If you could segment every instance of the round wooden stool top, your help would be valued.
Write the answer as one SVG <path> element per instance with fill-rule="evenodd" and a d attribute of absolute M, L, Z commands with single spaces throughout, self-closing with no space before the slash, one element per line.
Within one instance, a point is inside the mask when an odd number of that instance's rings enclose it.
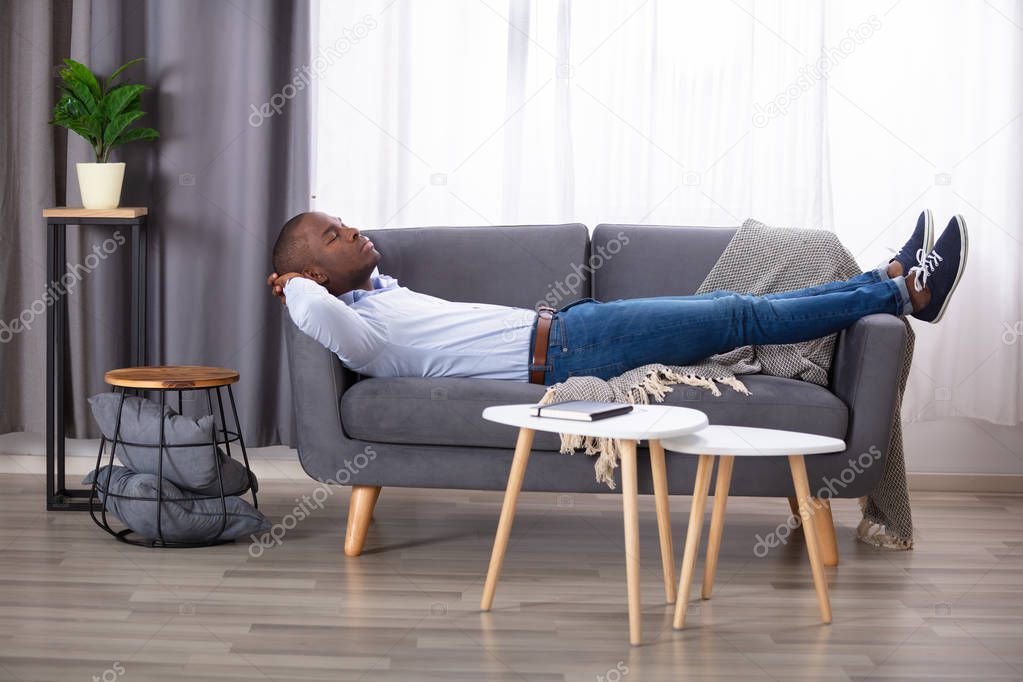
<path fill-rule="evenodd" d="M 237 371 L 228 368 L 180 365 L 182 366 L 147 366 L 123 368 L 107 371 L 104 376 L 105 382 L 111 385 L 132 388 L 166 389 L 208 388 L 232 384 L 238 381 L 239 375 Z"/>

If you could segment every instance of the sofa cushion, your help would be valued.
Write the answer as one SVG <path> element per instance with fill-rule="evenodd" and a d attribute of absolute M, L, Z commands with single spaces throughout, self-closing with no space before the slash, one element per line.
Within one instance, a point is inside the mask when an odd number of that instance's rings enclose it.
<path fill-rule="evenodd" d="M 586 225 L 578 224 L 551 225 L 411 228 L 367 230 L 365 234 L 373 241 L 381 255 L 379 270 L 398 279 L 401 284 L 418 292 L 454 301 L 497 304 L 532 309 L 540 302 L 557 307 L 573 300 L 590 296 L 589 235 Z"/>
<path fill-rule="evenodd" d="M 403 444 L 502 447 L 514 447 L 517 429 L 483 420 L 481 414 L 486 407 L 503 404 L 538 402 L 545 393 L 545 387 L 524 382 L 513 381 L 438 377 L 434 378 L 368 378 L 360 381 L 343 393 L 341 400 L 341 420 L 345 431 L 350 437 L 365 441 Z M 559 442 L 556 434 L 536 432 L 533 449 L 558 451 Z"/>
<path fill-rule="evenodd" d="M 715 397 L 706 389 L 676 384 L 673 392 L 666 396 L 663 404 L 693 408 L 706 412 L 710 424 L 751 426 L 805 432 L 845 439 L 848 426 L 848 409 L 845 403 L 825 387 L 799 380 L 760 374 L 738 376 L 750 392 L 749 396 L 740 393 L 727 386 L 720 386 L 721 396 Z"/>
<path fill-rule="evenodd" d="M 451 378 L 372 378 L 362 380 L 345 392 L 341 398 L 342 425 L 349 436 L 363 441 L 402 444 L 437 445 L 510 448 L 515 444 L 516 429 L 482 420 L 481 413 L 488 406 L 512 403 L 536 403 L 544 393 L 544 387 L 522 382 Z M 802 381 L 763 375 L 741 376 L 752 394 L 748 397 L 722 385 L 720 398 L 705 389 L 680 385 L 667 395 L 664 404 L 688 407 L 705 411 L 711 424 L 743 425 L 803 431 L 842 438 L 846 435 L 848 416 L 846 405 L 826 388 Z M 560 444 L 555 433 L 536 432 L 533 449 L 557 451 Z"/>
<path fill-rule="evenodd" d="M 604 254 L 599 267 L 593 267 L 592 297 L 602 301 L 642 297 L 692 295 L 697 290 L 736 231 L 735 227 L 692 227 L 601 224 L 595 228 L 592 238 L 592 261 Z"/>

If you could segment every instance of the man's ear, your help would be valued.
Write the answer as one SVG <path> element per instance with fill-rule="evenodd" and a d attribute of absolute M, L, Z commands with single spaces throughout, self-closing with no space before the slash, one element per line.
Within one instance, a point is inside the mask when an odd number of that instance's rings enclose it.
<path fill-rule="evenodd" d="M 329 280 L 325 273 L 308 268 L 302 271 L 303 277 L 314 281 L 322 286 L 326 286 Z"/>

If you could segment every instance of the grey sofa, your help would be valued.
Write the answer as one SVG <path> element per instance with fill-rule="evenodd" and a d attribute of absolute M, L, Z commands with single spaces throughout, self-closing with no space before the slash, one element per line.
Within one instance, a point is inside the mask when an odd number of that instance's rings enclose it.
<path fill-rule="evenodd" d="M 296 446 L 304 470 L 314 479 L 353 486 L 345 550 L 350 556 L 360 553 L 380 486 L 504 490 L 517 430 L 481 420 L 482 409 L 495 404 L 536 402 L 545 388 L 522 382 L 449 378 L 361 378 L 343 367 L 337 357 L 295 327 L 285 314 L 287 348 L 297 429 Z M 366 231 L 382 255 L 380 269 L 414 290 L 453 300 L 496 303 L 533 309 L 538 302 L 556 302 L 556 308 L 587 295 L 600 300 L 694 293 L 735 231 L 731 228 L 620 225 L 598 225 L 591 236 L 583 224 L 539 226 L 437 227 Z M 698 388 L 677 386 L 664 402 L 703 410 L 711 423 L 781 428 L 841 437 L 849 444 L 845 456 L 824 455 L 806 458 L 813 491 L 849 467 L 849 459 L 876 447 L 884 455 L 847 483 L 831 484 L 837 497 L 859 497 L 870 491 L 883 473 L 892 421 L 897 372 L 907 336 L 902 320 L 890 315 L 871 315 L 860 320 L 840 335 L 828 387 L 761 374 L 742 377 L 753 395 L 745 396 L 723 386 L 720 398 Z M 591 457 L 559 455 L 557 435 L 537 433 L 523 488 L 529 491 L 608 492 L 594 477 Z M 793 491 L 785 458 L 737 461 L 732 482 L 732 495 L 792 497 Z M 697 458 L 670 454 L 666 466 L 671 494 L 691 494 Z M 639 462 L 639 492 L 653 493 L 644 449 Z"/>

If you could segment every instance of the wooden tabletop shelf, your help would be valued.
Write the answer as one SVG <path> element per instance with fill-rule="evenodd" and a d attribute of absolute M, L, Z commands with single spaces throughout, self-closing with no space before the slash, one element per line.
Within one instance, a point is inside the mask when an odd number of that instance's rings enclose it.
<path fill-rule="evenodd" d="M 42 210 L 42 217 L 47 218 L 101 218 L 130 219 L 148 215 L 148 207 L 121 207 L 109 209 L 88 209 L 81 207 L 55 207 Z"/>
<path fill-rule="evenodd" d="M 107 371 L 104 376 L 106 383 L 121 387 L 158 389 L 203 388 L 223 386 L 237 382 L 239 378 L 238 372 L 232 369 L 216 367 L 179 365 L 180 366 L 147 366 L 123 368 Z"/>

